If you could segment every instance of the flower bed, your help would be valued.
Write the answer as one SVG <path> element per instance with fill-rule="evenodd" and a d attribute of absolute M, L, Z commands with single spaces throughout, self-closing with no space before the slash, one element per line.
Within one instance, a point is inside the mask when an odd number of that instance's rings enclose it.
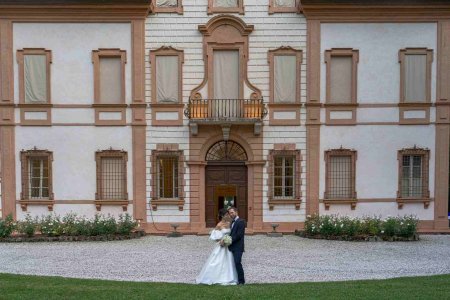
<path fill-rule="evenodd" d="M 389 217 L 385 219 L 378 217 L 373 217 L 353 218 L 345 216 L 341 217 L 336 215 L 325 215 L 321 216 L 316 215 L 312 216 L 308 216 L 305 222 L 305 227 L 304 231 L 296 231 L 297 235 L 308 238 L 336 240 L 359 241 L 413 241 L 420 240 L 417 231 L 418 220 L 415 216 L 393 217 Z"/>
<path fill-rule="evenodd" d="M 117 220 L 113 217 L 109 215 L 106 217 L 101 215 L 97 215 L 92 219 L 88 219 L 84 217 L 80 217 L 72 213 L 61 217 L 53 214 L 45 216 L 32 218 L 29 214 L 24 220 L 14 222 L 11 216 L 7 216 L 4 220 L 0 219 L 0 241 L 5 242 L 22 242 L 53 241 L 96 241 L 119 240 L 134 238 L 143 236 L 144 232 L 136 229 L 138 224 L 129 214 L 121 215 Z"/>

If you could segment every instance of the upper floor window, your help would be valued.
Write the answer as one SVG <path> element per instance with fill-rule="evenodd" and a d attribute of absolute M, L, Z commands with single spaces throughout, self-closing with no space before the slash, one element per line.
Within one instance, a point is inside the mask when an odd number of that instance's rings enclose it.
<path fill-rule="evenodd" d="M 271 103 L 300 103 L 300 68 L 302 60 L 302 50 L 296 50 L 290 47 L 282 47 L 275 50 L 269 51 L 268 56 L 270 67 L 270 87 Z"/>
<path fill-rule="evenodd" d="M 27 48 L 17 51 L 17 59 L 19 66 L 19 99 L 20 103 L 31 104 L 35 104 L 50 103 L 51 96 L 50 81 L 50 74 L 51 52 L 52 51 L 39 48 Z"/>
<path fill-rule="evenodd" d="M 181 14 L 183 13 L 182 0 L 156 0 L 156 5 L 153 9 L 154 14 L 155 13 L 162 13 L 166 12 L 168 13 L 172 12 L 176 13 Z"/>
<path fill-rule="evenodd" d="M 94 102 L 97 104 L 125 104 L 125 74 L 126 52 L 125 50 L 115 49 L 101 49 L 93 51 L 94 77 Z"/>
<path fill-rule="evenodd" d="M 177 50 L 171 47 L 162 47 L 158 49 L 150 52 L 150 62 L 152 66 L 152 103 L 180 103 L 182 98 L 182 66 L 184 54 L 182 50 Z"/>
<path fill-rule="evenodd" d="M 407 48 L 399 51 L 399 60 L 401 68 L 400 73 L 400 102 L 415 103 L 431 102 L 431 75 L 433 56 L 433 50 L 425 48 Z"/>
<path fill-rule="evenodd" d="M 124 151 L 114 150 L 96 151 L 97 186 L 96 200 L 125 200 L 128 198 L 127 191 L 127 170 L 126 166 L 127 162 L 127 153 Z"/>
<path fill-rule="evenodd" d="M 245 0 L 208 0 L 208 14 L 217 13 L 237 13 L 244 14 L 244 8 L 243 1 Z"/>
<path fill-rule="evenodd" d="M 398 152 L 399 170 L 399 187 L 398 198 L 428 198 L 429 196 L 428 184 L 429 154 L 429 150 L 416 148 L 409 149 L 403 149 Z"/>
<path fill-rule="evenodd" d="M 348 200 L 355 199 L 356 197 L 355 181 L 356 159 L 356 151 L 345 149 L 333 149 L 325 152 L 326 174 L 326 180 L 325 199 Z"/>
<path fill-rule="evenodd" d="M 300 0 L 269 0 L 269 14 L 277 13 L 290 12 L 295 12 L 299 13 L 300 12 L 299 5 Z"/>
<path fill-rule="evenodd" d="M 357 74 L 358 50 L 356 50 L 345 48 L 334 48 L 330 50 L 326 50 L 325 55 L 325 61 L 327 65 L 326 78 L 326 102 L 332 104 L 349 104 L 358 102 L 356 93 L 357 89 Z"/>
<path fill-rule="evenodd" d="M 21 200 L 53 200 L 52 185 L 52 152 L 44 150 L 32 149 L 34 150 L 22 151 L 21 154 L 22 174 L 21 178 L 22 182 L 22 189 Z"/>

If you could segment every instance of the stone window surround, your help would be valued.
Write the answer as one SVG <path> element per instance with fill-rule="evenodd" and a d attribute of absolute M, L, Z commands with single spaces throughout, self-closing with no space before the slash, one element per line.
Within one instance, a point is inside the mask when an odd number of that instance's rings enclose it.
<path fill-rule="evenodd" d="M 157 144 L 156 150 L 152 150 L 151 155 L 151 174 L 152 178 L 151 180 L 152 190 L 150 204 L 152 210 L 157 211 L 158 205 L 178 206 L 179 211 L 183 211 L 185 202 L 185 194 L 184 190 L 185 182 L 184 178 L 185 170 L 184 168 L 185 158 L 182 150 L 179 151 L 178 144 Z M 158 182 L 157 178 L 158 176 L 157 159 L 162 156 L 171 157 L 178 157 L 178 190 L 179 188 L 178 198 L 168 199 L 163 199 L 158 197 Z"/>
<path fill-rule="evenodd" d="M 429 183 L 429 168 L 430 150 L 423 148 L 418 148 L 415 146 L 412 148 L 406 148 L 399 150 L 397 155 L 398 165 L 398 181 L 397 200 L 398 208 L 402 209 L 405 203 L 414 203 L 423 202 L 425 209 L 428 208 L 431 200 L 430 198 Z M 401 193 L 402 171 L 402 159 L 404 155 L 417 155 L 422 157 L 422 162 L 423 166 L 422 173 L 422 186 L 423 188 L 422 193 L 422 197 L 418 198 L 402 198 Z"/>
<path fill-rule="evenodd" d="M 22 189 L 21 191 L 19 204 L 20 204 L 23 211 L 27 211 L 27 205 L 46 205 L 49 211 L 53 211 L 54 200 L 53 187 L 52 163 L 53 159 L 53 152 L 46 150 L 40 150 L 35 147 L 30 150 L 23 150 L 20 152 L 21 166 L 21 183 Z M 48 193 L 49 195 L 48 199 L 30 199 L 29 195 L 26 191 L 28 190 L 27 186 L 29 185 L 29 177 L 28 173 L 29 165 L 29 159 L 38 157 L 44 157 L 48 159 Z"/>
<path fill-rule="evenodd" d="M 170 46 L 163 46 L 159 48 L 154 50 L 150 50 L 149 55 L 150 62 L 151 68 L 151 92 L 152 124 L 154 126 L 183 126 L 183 121 L 182 112 L 184 107 L 183 102 L 182 96 L 183 86 L 183 74 L 184 54 L 183 50 L 176 49 Z M 179 88 L 178 95 L 179 103 L 157 103 L 156 70 L 156 56 L 178 56 L 178 86 Z M 178 120 L 157 120 L 156 116 L 158 112 L 167 112 L 169 111 L 174 112 L 178 112 Z"/>
<path fill-rule="evenodd" d="M 296 150 L 295 144 L 274 144 L 274 148 L 270 151 L 267 159 L 268 163 L 268 167 L 267 171 L 268 175 L 268 185 L 269 189 L 268 194 L 268 198 L 269 210 L 273 210 L 275 205 L 294 205 L 296 210 L 300 210 L 301 200 L 301 188 L 302 184 L 301 175 L 301 164 L 302 158 L 300 150 Z M 278 199 L 273 196 L 274 188 L 274 158 L 277 156 L 287 156 L 294 157 L 294 196 L 290 199 Z"/>
<path fill-rule="evenodd" d="M 16 58 L 18 65 L 19 93 L 19 101 L 20 115 L 21 125 L 47 126 L 51 125 L 51 110 L 52 106 L 51 101 L 51 70 L 50 65 L 52 62 L 52 51 L 44 48 L 25 48 L 17 50 L 16 54 Z M 46 55 L 47 70 L 47 99 L 46 103 L 25 103 L 25 81 L 24 58 L 25 55 Z M 40 120 L 27 120 L 24 115 L 29 112 L 42 112 L 46 113 L 46 119 Z"/>
<path fill-rule="evenodd" d="M 214 0 L 208 0 L 208 4 L 207 13 L 208 15 L 218 13 L 234 13 L 245 14 L 244 4 L 244 0 L 237 0 L 237 6 L 235 7 L 214 7 Z"/>
<path fill-rule="evenodd" d="M 347 149 L 340 147 L 342 148 L 326 150 L 324 154 L 325 164 L 325 187 L 324 198 L 323 202 L 325 206 L 325 210 L 329 210 L 329 206 L 332 204 L 350 204 L 352 210 L 354 210 L 356 206 L 357 201 L 356 182 L 356 167 L 357 151 L 352 149 Z M 332 156 L 351 156 L 351 166 L 352 176 L 351 183 L 353 188 L 352 195 L 349 199 L 332 199 L 327 196 L 330 190 L 330 183 L 328 173 L 330 166 Z"/>
<path fill-rule="evenodd" d="M 159 13 L 176 13 L 182 15 L 183 13 L 183 9 L 182 0 L 177 0 L 177 6 L 173 7 L 158 7 L 156 4 L 156 0 L 154 0 L 152 3 L 152 14 Z"/>
<path fill-rule="evenodd" d="M 101 211 L 102 205 L 111 205 L 122 206 L 123 211 L 127 211 L 128 203 L 127 181 L 128 177 L 127 172 L 127 161 L 128 159 L 127 152 L 123 150 L 114 150 L 111 148 L 107 150 L 96 151 L 95 155 L 96 167 L 96 186 L 95 203 L 97 211 Z M 124 187 L 124 195 L 123 199 L 117 200 L 113 199 L 103 199 L 101 193 L 101 189 L 100 185 L 102 181 L 101 162 L 102 158 L 106 157 L 118 157 L 122 159 L 124 174 L 125 178 Z"/>
<path fill-rule="evenodd" d="M 101 48 L 92 51 L 92 59 L 94 74 L 94 104 L 92 105 L 95 109 L 95 126 L 126 126 L 126 109 L 127 105 L 125 100 L 126 96 L 125 76 L 125 65 L 127 62 L 127 57 L 126 50 L 122 50 L 118 48 Z M 122 84 L 121 89 L 121 103 L 117 104 L 103 103 L 100 102 L 100 60 L 102 57 L 113 58 L 119 57 L 121 60 L 121 80 Z M 117 120 L 103 120 L 99 117 L 101 112 L 114 113 L 121 113 L 121 118 Z"/>
<path fill-rule="evenodd" d="M 429 124 L 430 120 L 431 92 L 432 70 L 433 56 L 434 52 L 432 49 L 424 48 L 405 48 L 399 50 L 398 57 L 399 62 L 400 66 L 400 101 L 398 105 L 399 107 L 399 124 L 405 124 L 409 125 L 414 124 Z M 405 99 L 405 63 L 404 63 L 406 55 L 415 55 L 414 54 L 427 55 L 426 76 L 426 97 L 425 102 L 406 102 Z M 403 117 L 406 111 L 425 111 L 425 118 L 414 118 L 412 119 Z"/>
<path fill-rule="evenodd" d="M 303 51 L 295 49 L 289 46 L 282 46 L 276 49 L 268 51 L 269 75 L 269 88 L 270 92 L 269 105 L 269 121 L 270 125 L 279 125 L 283 126 L 290 125 L 300 125 L 301 92 L 301 66 L 303 59 Z M 274 57 L 279 55 L 280 56 L 296 56 L 296 72 L 297 76 L 296 85 L 296 98 L 294 103 L 276 103 L 274 100 Z M 274 112 L 277 111 L 294 111 L 296 114 L 296 118 L 292 120 L 278 120 L 274 118 Z"/>
<path fill-rule="evenodd" d="M 355 125 L 357 117 L 356 118 L 358 102 L 357 101 L 357 67 L 359 60 L 359 50 L 351 48 L 333 48 L 325 51 L 326 75 L 326 102 L 324 106 L 326 107 L 326 125 Z M 333 56 L 343 56 L 352 57 L 352 77 L 351 82 L 352 82 L 350 103 L 330 103 L 331 99 L 331 60 Z M 332 119 L 330 115 L 335 111 L 351 111 L 352 115 L 352 119 Z"/>
<path fill-rule="evenodd" d="M 279 7 L 275 6 L 275 0 L 269 0 L 269 14 L 280 13 L 298 13 L 298 14 L 302 13 L 303 9 L 302 11 L 301 1 L 300 0 L 296 0 L 295 2 L 295 6 L 291 7 Z"/>

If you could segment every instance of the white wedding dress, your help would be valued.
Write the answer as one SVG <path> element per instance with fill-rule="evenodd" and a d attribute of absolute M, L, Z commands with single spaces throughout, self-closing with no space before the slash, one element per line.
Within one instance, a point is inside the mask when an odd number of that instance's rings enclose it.
<path fill-rule="evenodd" d="M 213 250 L 196 279 L 196 284 L 208 284 L 235 285 L 238 281 L 237 273 L 235 267 L 233 255 L 228 249 L 228 247 L 222 247 L 217 242 Z M 225 235 L 230 233 L 230 229 L 223 229 L 221 230 L 213 230 L 210 235 L 209 239 L 215 241 L 222 239 Z"/>

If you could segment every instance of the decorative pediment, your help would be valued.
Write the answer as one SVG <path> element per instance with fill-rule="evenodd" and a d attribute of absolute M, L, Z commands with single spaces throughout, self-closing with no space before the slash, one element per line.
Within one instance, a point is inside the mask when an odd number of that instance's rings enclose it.
<path fill-rule="evenodd" d="M 233 27 L 240 32 L 240 35 L 244 36 L 248 36 L 254 29 L 254 25 L 248 25 L 241 19 L 237 17 L 230 15 L 219 15 L 209 20 L 208 24 L 198 26 L 199 31 L 205 36 L 210 36 L 216 29 L 220 28 L 225 25 Z"/>

